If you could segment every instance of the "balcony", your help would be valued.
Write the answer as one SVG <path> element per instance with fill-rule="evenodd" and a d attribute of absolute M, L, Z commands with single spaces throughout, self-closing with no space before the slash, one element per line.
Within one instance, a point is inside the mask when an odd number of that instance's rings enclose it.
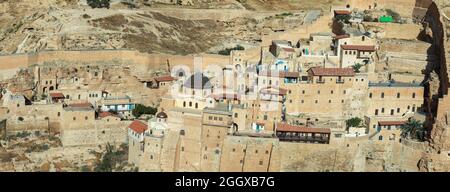
<path fill-rule="evenodd" d="M 327 137 L 321 137 L 303 136 L 283 136 L 279 135 L 278 137 L 280 141 L 284 141 L 299 142 L 316 143 L 314 142 L 320 143 L 324 143 L 328 144 L 329 140 Z"/>
<path fill-rule="evenodd" d="M 337 79 L 336 82 L 338 84 L 343 84 L 345 81 L 342 79 Z"/>
<path fill-rule="evenodd" d="M 325 83 L 325 80 L 323 79 L 320 79 L 316 80 L 316 83 Z"/>

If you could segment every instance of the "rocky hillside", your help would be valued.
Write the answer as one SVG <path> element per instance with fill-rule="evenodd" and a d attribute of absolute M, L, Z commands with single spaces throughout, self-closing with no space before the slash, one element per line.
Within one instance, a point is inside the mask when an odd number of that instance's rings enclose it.
<path fill-rule="evenodd" d="M 81 50 L 104 49 L 134 49 L 143 52 L 155 53 L 188 54 L 207 52 L 216 52 L 222 49 L 239 45 L 250 47 L 258 45 L 261 33 L 269 31 L 283 29 L 287 30 L 302 25 L 307 11 L 295 11 L 291 9 L 311 8 L 303 4 L 286 2 L 273 4 L 273 0 L 258 1 L 254 0 L 238 1 L 195 1 L 194 6 L 183 6 L 159 4 L 145 4 L 136 0 L 135 7 L 114 0 L 110 9 L 92 9 L 80 0 L 20 0 L 12 1 L 0 0 L 0 54 L 25 53 L 47 50 Z M 222 11 L 225 7 L 228 11 Z"/>

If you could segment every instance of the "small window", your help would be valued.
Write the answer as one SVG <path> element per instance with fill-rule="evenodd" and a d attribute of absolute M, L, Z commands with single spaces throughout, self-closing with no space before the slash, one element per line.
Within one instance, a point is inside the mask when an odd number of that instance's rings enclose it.
<path fill-rule="evenodd" d="M 236 118 L 238 118 L 238 113 L 235 113 L 234 116 Z"/>
<path fill-rule="evenodd" d="M 400 108 L 397 108 L 397 113 L 400 113 Z"/>
<path fill-rule="evenodd" d="M 263 161 L 259 161 L 259 165 L 263 165 Z"/>
<path fill-rule="evenodd" d="M 397 93 L 397 98 L 400 98 L 400 93 Z"/>
<path fill-rule="evenodd" d="M 329 103 L 331 103 L 331 100 L 329 100 Z"/>
<path fill-rule="evenodd" d="M 416 94 L 414 92 L 412 95 L 412 98 L 415 98 Z"/>
<path fill-rule="evenodd" d="M 76 119 L 76 117 L 73 117 L 74 122 Z"/>
<path fill-rule="evenodd" d="M 384 98 L 384 92 L 381 93 L 381 98 Z"/>
<path fill-rule="evenodd" d="M 381 111 L 381 113 L 384 113 L 384 108 L 382 108 Z"/>
<path fill-rule="evenodd" d="M 85 116 L 85 120 L 88 120 L 88 118 L 89 117 Z"/>
<path fill-rule="evenodd" d="M 258 152 L 258 150 L 255 150 L 256 155 Z"/>
<path fill-rule="evenodd" d="M 316 105 L 318 102 L 318 100 L 315 100 Z"/>
<path fill-rule="evenodd" d="M 372 98 L 372 93 L 369 93 L 369 98 Z"/>

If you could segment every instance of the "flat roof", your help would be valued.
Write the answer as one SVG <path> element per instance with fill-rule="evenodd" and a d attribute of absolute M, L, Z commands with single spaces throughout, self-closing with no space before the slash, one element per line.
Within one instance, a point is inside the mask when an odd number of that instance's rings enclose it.
<path fill-rule="evenodd" d="M 379 83 L 373 82 L 369 82 L 369 87 L 423 87 L 420 83 L 416 83 L 414 82 L 410 83 L 400 82 L 377 82 Z"/>

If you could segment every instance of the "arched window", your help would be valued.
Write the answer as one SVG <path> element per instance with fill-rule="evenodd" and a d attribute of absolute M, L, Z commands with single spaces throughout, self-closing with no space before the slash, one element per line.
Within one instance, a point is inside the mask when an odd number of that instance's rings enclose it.
<path fill-rule="evenodd" d="M 397 98 L 400 98 L 400 93 L 397 93 Z"/>
<path fill-rule="evenodd" d="M 189 107 L 192 107 L 192 102 L 189 102 Z"/>
<path fill-rule="evenodd" d="M 381 93 L 381 98 L 384 98 L 384 92 Z"/>
<path fill-rule="evenodd" d="M 195 103 L 195 107 L 197 110 L 198 107 L 198 103 Z"/>
<path fill-rule="evenodd" d="M 412 98 L 415 98 L 416 94 L 414 92 L 412 95 Z"/>

